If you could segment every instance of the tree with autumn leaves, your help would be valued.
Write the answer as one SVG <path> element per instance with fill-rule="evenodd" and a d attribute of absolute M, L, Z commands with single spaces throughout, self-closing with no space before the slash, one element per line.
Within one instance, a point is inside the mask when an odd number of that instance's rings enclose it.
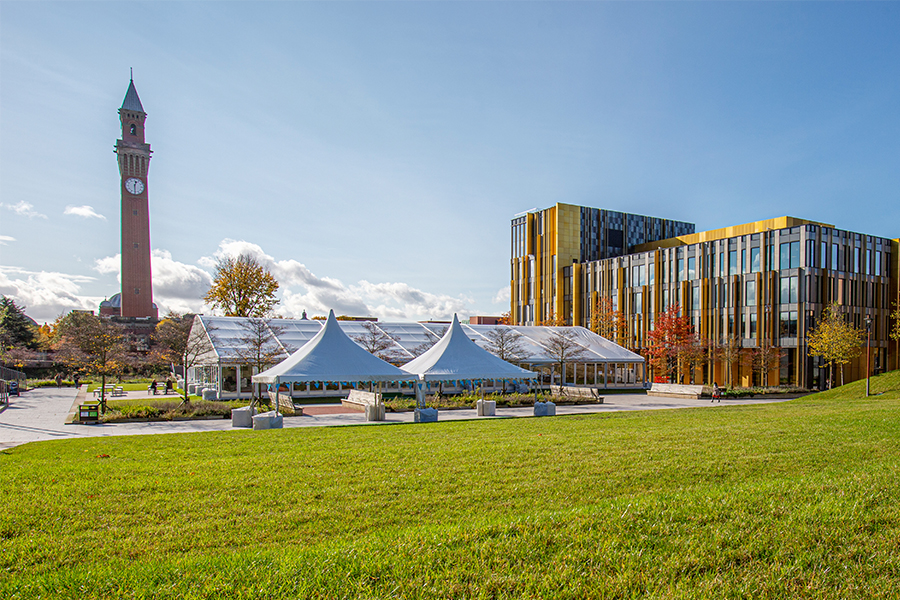
<path fill-rule="evenodd" d="M 837 304 L 831 304 L 825 308 L 814 329 L 807 335 L 808 355 L 821 358 L 829 364 L 829 383 L 833 385 L 835 363 L 840 367 L 841 386 L 844 382 L 843 375 L 843 366 L 861 354 L 863 345 L 865 341 L 865 332 L 849 323 L 840 312 Z"/>
<path fill-rule="evenodd" d="M 680 314 L 680 308 L 679 304 L 673 304 L 665 311 L 658 315 L 654 328 L 648 334 L 648 353 L 651 365 L 655 370 L 668 378 L 670 382 L 677 381 L 677 374 L 683 372 L 687 368 L 693 368 L 696 364 L 703 361 L 707 354 L 705 345 L 696 334 L 689 318 Z"/>
<path fill-rule="evenodd" d="M 623 313 L 615 308 L 611 299 L 597 297 L 593 303 L 590 320 L 590 329 L 595 333 L 611 341 L 617 341 L 620 337 L 625 325 L 625 318 Z"/>
<path fill-rule="evenodd" d="M 100 400 L 102 408 L 106 410 L 105 386 L 107 377 L 120 375 L 126 366 L 135 360 L 130 352 L 124 330 L 119 324 L 84 311 L 73 311 L 58 320 L 55 329 L 54 348 L 59 358 L 71 369 L 99 375 L 101 379 L 101 391 Z"/>
<path fill-rule="evenodd" d="M 211 288 L 204 297 L 204 301 L 214 308 L 220 309 L 228 316 L 263 318 L 268 316 L 277 302 L 276 293 L 280 285 L 271 273 L 255 258 L 249 255 L 242 254 L 237 257 L 226 257 L 219 259 Z"/>

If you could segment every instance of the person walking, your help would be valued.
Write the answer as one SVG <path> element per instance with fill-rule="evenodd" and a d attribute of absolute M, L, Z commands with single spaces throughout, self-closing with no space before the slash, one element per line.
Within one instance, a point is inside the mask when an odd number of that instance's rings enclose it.
<path fill-rule="evenodd" d="M 55 381 L 57 385 L 57 389 L 62 387 L 62 382 L 63 378 L 62 373 L 58 372 L 55 377 Z"/>
<path fill-rule="evenodd" d="M 714 383 L 711 403 L 716 401 L 721 402 L 721 391 L 716 381 Z"/>
<path fill-rule="evenodd" d="M 80 388 L 80 377 L 78 373 L 76 372 L 73 377 L 74 385 L 76 389 L 76 390 Z"/>

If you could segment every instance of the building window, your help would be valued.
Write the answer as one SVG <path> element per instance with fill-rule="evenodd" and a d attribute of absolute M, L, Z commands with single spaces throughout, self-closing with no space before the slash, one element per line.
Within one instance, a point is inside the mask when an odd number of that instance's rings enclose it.
<path fill-rule="evenodd" d="M 798 297 L 798 276 L 794 276 L 790 277 L 780 277 L 780 304 L 786 304 L 795 303 L 799 302 Z"/>
<path fill-rule="evenodd" d="M 698 285 L 692 286 L 692 310 L 700 310 L 700 289 Z"/>
<path fill-rule="evenodd" d="M 799 240 L 794 242 L 788 242 L 780 244 L 780 269 L 785 269 L 798 268 L 800 265 L 800 244 Z"/>
<path fill-rule="evenodd" d="M 684 281 L 684 258 L 677 258 L 677 281 Z"/>
<path fill-rule="evenodd" d="M 737 250 L 729 250 L 729 275 L 734 275 L 738 274 L 738 263 Z"/>
<path fill-rule="evenodd" d="M 724 276 L 725 274 L 725 269 L 724 252 L 720 252 L 719 255 L 719 276 Z"/>
<path fill-rule="evenodd" d="M 750 272 L 755 273 L 760 271 L 760 248 L 756 247 L 750 249 Z"/>
<path fill-rule="evenodd" d="M 832 244 L 831 269 L 834 270 L 839 270 L 839 245 L 835 243 Z"/>
<path fill-rule="evenodd" d="M 132 135 L 136 135 L 136 126 L 135 124 L 131 124 L 130 127 L 130 134 Z"/>
<path fill-rule="evenodd" d="M 822 241 L 820 245 L 820 258 L 819 256 L 820 264 L 820 268 L 825 269 L 827 268 L 827 242 Z"/>
<path fill-rule="evenodd" d="M 795 311 L 782 311 L 780 314 L 780 337 L 797 337 L 798 333 L 797 328 L 797 323 L 798 313 Z"/>
<path fill-rule="evenodd" d="M 756 300 L 756 281 L 746 281 L 745 305 L 755 305 L 757 301 Z"/>
<path fill-rule="evenodd" d="M 854 251 L 852 268 L 854 273 L 858 273 L 861 272 L 861 262 L 860 247 L 854 247 Z"/>
<path fill-rule="evenodd" d="M 749 316 L 749 328 L 750 326 L 749 335 L 750 338 L 755 338 L 757 334 L 757 313 L 751 312 Z"/>
<path fill-rule="evenodd" d="M 687 260 L 687 266 L 688 270 L 687 279 L 690 280 L 696 279 L 696 257 L 689 257 Z"/>
<path fill-rule="evenodd" d="M 881 274 L 881 252 L 876 250 L 874 254 L 874 274 L 880 276 Z"/>
<path fill-rule="evenodd" d="M 134 288 L 134 293 L 135 295 L 139 295 L 140 291 L 140 288 Z"/>

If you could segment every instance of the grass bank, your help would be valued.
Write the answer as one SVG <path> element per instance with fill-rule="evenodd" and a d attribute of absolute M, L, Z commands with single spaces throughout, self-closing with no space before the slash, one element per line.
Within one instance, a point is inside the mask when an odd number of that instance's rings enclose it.
<path fill-rule="evenodd" d="M 307 598 L 896 598 L 900 568 L 900 372 L 873 379 L 874 398 L 863 399 L 865 382 L 780 404 L 566 417 L 365 427 L 98 438 L 32 443 L 0 453 L 0 576 L 0 597 Z"/>

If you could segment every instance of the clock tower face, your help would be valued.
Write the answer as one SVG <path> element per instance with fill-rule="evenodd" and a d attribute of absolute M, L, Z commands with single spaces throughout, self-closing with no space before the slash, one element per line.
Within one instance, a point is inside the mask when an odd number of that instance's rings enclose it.
<path fill-rule="evenodd" d="M 134 195 L 140 195 L 144 190 L 144 186 L 143 182 L 139 179 L 131 177 L 133 178 L 128 178 L 125 182 L 125 187 L 128 192 Z"/>

